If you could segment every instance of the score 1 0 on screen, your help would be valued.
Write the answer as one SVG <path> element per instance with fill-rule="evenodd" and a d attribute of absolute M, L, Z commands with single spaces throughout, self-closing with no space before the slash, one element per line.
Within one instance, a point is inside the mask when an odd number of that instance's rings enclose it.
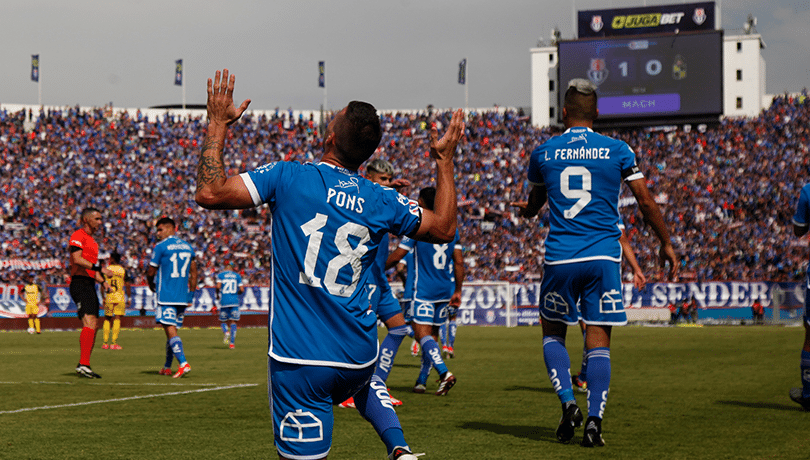
<path fill-rule="evenodd" d="M 574 78 L 586 78 L 598 86 L 600 118 L 637 116 L 651 114 L 674 115 L 712 114 L 722 112 L 722 35 L 718 32 L 705 33 L 679 34 L 612 39 L 603 38 L 563 42 L 559 42 L 559 80 L 562 84 L 560 98 L 561 106 L 566 82 Z"/>

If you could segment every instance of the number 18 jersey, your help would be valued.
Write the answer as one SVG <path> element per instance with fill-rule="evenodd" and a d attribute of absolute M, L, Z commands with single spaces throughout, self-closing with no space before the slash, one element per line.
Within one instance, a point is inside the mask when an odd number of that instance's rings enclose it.
<path fill-rule="evenodd" d="M 585 127 L 573 127 L 566 130 L 562 135 L 553 137 L 532 152 L 527 178 L 531 184 L 546 186 L 550 213 L 550 228 L 546 243 L 545 263 L 550 265 L 595 260 L 621 261 L 621 255 L 618 202 L 622 180 L 631 181 L 645 177 L 637 168 L 634 151 L 624 142 L 596 133 Z"/>
<path fill-rule="evenodd" d="M 257 169 L 240 175 L 255 204 L 267 203 L 272 213 L 271 235 L 272 255 L 269 355 L 276 360 L 289 363 L 350 368 L 364 368 L 374 363 L 377 356 L 376 314 L 369 307 L 367 284 L 372 282 L 373 272 L 372 268 L 379 244 L 387 233 L 409 234 L 417 230 L 421 217 L 421 210 L 418 205 L 392 189 L 371 182 L 354 172 L 325 163 L 307 164 L 279 162 L 265 165 Z"/>

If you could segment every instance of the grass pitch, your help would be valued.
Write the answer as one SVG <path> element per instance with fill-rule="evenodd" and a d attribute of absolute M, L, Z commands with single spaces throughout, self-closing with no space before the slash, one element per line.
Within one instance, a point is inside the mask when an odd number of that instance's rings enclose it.
<path fill-rule="evenodd" d="M 557 443 L 555 433 L 561 408 L 544 371 L 539 327 L 502 328 L 460 327 L 456 344 L 457 357 L 446 361 L 459 380 L 447 397 L 413 394 L 411 390 L 420 361 L 409 354 L 407 337 L 400 350 L 388 383 L 393 395 L 405 402 L 397 411 L 410 445 L 428 460 L 468 459 L 619 458 L 681 459 L 704 458 L 807 458 L 810 447 L 810 412 L 801 411 L 787 396 L 788 388 L 799 385 L 799 357 L 804 329 L 795 327 L 616 328 L 613 333 L 611 390 L 603 425 L 606 447 L 591 449 Z M 78 332 L 0 333 L 0 459 L 187 459 L 276 458 L 266 391 L 266 329 L 240 329 L 235 350 L 223 346 L 219 329 L 181 330 L 192 373 L 178 380 L 156 374 L 163 362 L 165 339 L 162 330 L 122 330 L 119 351 L 100 349 L 101 332 L 92 359 L 93 369 L 104 377 L 99 380 L 78 379 L 74 371 L 78 358 Z M 384 459 L 386 450 L 369 424 L 354 410 L 335 408 L 336 427 L 330 459 Z M 577 329 L 569 329 L 568 344 L 574 372 L 580 367 L 582 342 Z M 578 402 L 585 412 L 585 396 L 577 393 Z M 427 391 L 436 389 L 433 372 Z"/>

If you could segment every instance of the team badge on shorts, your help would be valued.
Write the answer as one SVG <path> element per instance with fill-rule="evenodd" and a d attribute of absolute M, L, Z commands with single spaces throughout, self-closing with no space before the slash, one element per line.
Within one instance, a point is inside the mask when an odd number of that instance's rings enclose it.
<path fill-rule="evenodd" d="M 561 295 L 556 292 L 550 292 L 545 295 L 544 301 L 544 308 L 548 311 L 554 312 L 562 315 L 566 315 L 569 311 L 569 306 L 565 300 Z"/>
<path fill-rule="evenodd" d="M 618 312 L 623 311 L 623 306 L 622 302 L 621 293 L 617 290 L 613 289 L 602 294 L 600 301 L 600 313 L 614 313 Z"/>
<path fill-rule="evenodd" d="M 280 424 L 280 438 L 286 442 L 317 442 L 323 440 L 323 424 L 312 412 L 299 409 L 294 412 L 287 413 Z"/>

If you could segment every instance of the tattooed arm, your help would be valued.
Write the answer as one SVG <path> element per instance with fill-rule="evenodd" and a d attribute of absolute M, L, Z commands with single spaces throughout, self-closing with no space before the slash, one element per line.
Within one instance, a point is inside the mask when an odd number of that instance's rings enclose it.
<path fill-rule="evenodd" d="M 229 125 L 238 120 L 251 102 L 247 99 L 237 109 L 233 103 L 234 75 L 229 76 L 227 68 L 221 72 L 217 70 L 213 83 L 211 79 L 208 80 L 208 96 L 207 105 L 209 122 L 198 165 L 195 201 L 201 206 L 210 209 L 222 209 L 249 208 L 255 206 L 247 189 L 239 176 L 226 177 L 223 155 Z"/>

